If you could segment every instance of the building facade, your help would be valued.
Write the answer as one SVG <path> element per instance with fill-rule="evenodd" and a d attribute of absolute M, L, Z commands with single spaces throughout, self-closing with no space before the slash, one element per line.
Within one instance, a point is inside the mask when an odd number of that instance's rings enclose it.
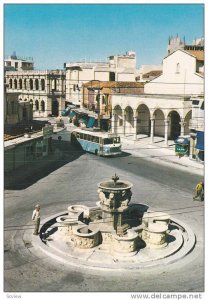
<path fill-rule="evenodd" d="M 19 102 L 27 102 L 31 104 L 33 108 L 33 116 L 37 118 L 38 117 L 46 117 L 50 115 L 58 116 L 65 107 L 65 71 L 60 70 L 48 71 L 49 70 L 43 71 L 29 70 L 31 71 L 5 71 L 5 78 L 7 86 L 8 86 L 7 91 L 8 94 L 18 93 L 19 94 L 18 98 Z"/>
<path fill-rule="evenodd" d="M 7 92 L 7 87 L 5 84 L 4 89 L 4 125 L 5 133 L 10 132 L 10 131 L 15 129 L 15 127 L 18 131 L 18 126 L 20 126 L 20 124 L 25 124 L 31 122 L 33 118 L 32 105 L 28 102 L 20 102 L 18 101 L 19 95 L 19 93 L 15 93 L 9 94 Z"/>
<path fill-rule="evenodd" d="M 4 167 L 5 175 L 10 174 L 17 169 L 26 167 L 36 163 L 37 161 L 42 159 L 52 153 L 52 138 L 51 140 L 52 130 L 50 126 L 51 135 L 45 134 L 47 126 L 40 131 L 36 133 L 31 134 L 29 138 L 26 136 L 17 137 L 17 138 L 4 141 Z"/>
<path fill-rule="evenodd" d="M 68 103 L 72 103 L 76 105 L 81 106 L 83 99 L 83 84 L 89 81 L 95 80 L 104 81 L 135 81 L 136 75 L 136 56 L 133 51 L 129 51 L 129 52 L 123 55 L 116 55 L 108 57 L 108 62 L 85 62 L 69 63 L 65 64 L 66 72 L 66 100 Z"/>
<path fill-rule="evenodd" d="M 162 65 L 141 65 L 137 72 L 136 81 L 141 82 L 147 82 L 151 80 L 160 75 L 161 75 L 162 71 Z"/>
<path fill-rule="evenodd" d="M 145 134 L 151 137 L 153 143 L 155 135 L 164 137 L 165 144 L 168 145 L 168 139 L 175 140 L 178 136 L 190 134 L 190 122 L 192 118 L 192 102 L 191 98 L 194 96 L 203 96 L 204 92 L 204 83 L 203 74 L 201 74 L 199 68 L 203 63 L 201 59 L 203 55 L 201 52 L 194 55 L 183 50 L 177 50 L 163 60 L 163 74 L 144 85 L 144 94 L 136 96 L 124 95 L 112 95 L 112 131 L 122 135 L 134 135 L 135 141 L 138 134 Z"/>
<path fill-rule="evenodd" d="M 190 52 L 179 49 L 163 59 L 163 71 L 161 75 L 146 84 L 145 85 L 144 92 L 148 94 L 169 94 L 194 96 L 197 95 L 204 95 L 204 77 L 202 72 L 204 63 L 204 52 L 200 51 Z"/>
<path fill-rule="evenodd" d="M 185 38 L 184 36 L 183 41 L 178 35 L 175 37 L 169 37 L 169 39 L 167 49 L 167 53 L 168 55 L 174 52 L 179 49 L 185 50 L 200 51 L 204 51 L 204 37 L 193 40 L 192 44 L 186 44 Z"/>
<path fill-rule="evenodd" d="M 143 94 L 144 90 L 144 84 L 139 82 L 111 81 L 112 82 L 106 81 L 102 81 L 94 80 L 83 84 L 83 101 L 82 106 L 89 110 L 96 111 L 101 116 L 110 118 L 112 114 L 112 95 L 121 94 L 132 95 L 136 95 Z"/>
<path fill-rule="evenodd" d="M 34 65 L 33 58 L 31 57 L 22 57 L 16 56 L 16 55 L 15 51 L 11 56 L 6 56 L 4 60 L 4 66 L 6 70 L 14 70 L 18 71 L 27 70 L 32 70 L 34 69 Z"/>

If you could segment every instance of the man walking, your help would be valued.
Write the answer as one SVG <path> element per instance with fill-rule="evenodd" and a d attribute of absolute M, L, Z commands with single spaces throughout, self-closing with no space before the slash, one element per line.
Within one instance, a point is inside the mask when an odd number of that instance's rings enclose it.
<path fill-rule="evenodd" d="M 196 185 L 195 190 L 195 196 L 193 198 L 194 200 L 203 201 L 204 201 L 204 183 L 201 181 Z"/>
<path fill-rule="evenodd" d="M 33 221 L 35 226 L 33 234 L 36 235 L 38 235 L 39 231 L 40 221 L 40 205 L 37 204 L 35 207 L 35 210 L 33 211 L 32 218 Z"/>

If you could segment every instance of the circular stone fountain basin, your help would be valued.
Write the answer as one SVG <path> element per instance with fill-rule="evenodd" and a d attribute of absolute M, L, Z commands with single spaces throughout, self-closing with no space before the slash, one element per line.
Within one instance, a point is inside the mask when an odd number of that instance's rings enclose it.
<path fill-rule="evenodd" d="M 100 232 L 101 231 L 97 230 L 94 231 L 87 226 L 81 226 L 83 227 L 79 227 L 73 228 L 73 238 L 75 247 L 87 249 L 87 248 L 91 248 L 97 246 L 100 242 Z"/>
<path fill-rule="evenodd" d="M 115 254 L 115 252 L 118 254 L 124 254 L 124 253 L 132 255 L 133 253 L 136 254 L 136 242 L 138 238 L 138 236 L 136 232 L 135 233 L 132 229 L 128 229 L 130 230 L 127 230 L 127 234 L 123 236 L 118 236 L 117 234 L 113 234 L 113 250 Z"/>
<path fill-rule="evenodd" d="M 145 226 L 149 226 L 148 224 L 152 223 L 156 223 L 155 222 L 159 224 L 159 223 L 162 224 L 168 225 L 170 221 L 170 215 L 167 214 L 162 212 L 145 212 L 143 216 L 143 224 L 144 222 Z"/>
<path fill-rule="evenodd" d="M 73 224 L 78 224 L 78 219 L 75 217 L 63 216 L 58 217 L 56 219 L 57 223 L 60 223 L 66 226 L 75 225 Z"/>
<path fill-rule="evenodd" d="M 111 191 L 111 190 L 115 192 L 118 191 L 126 190 L 131 188 L 134 185 L 129 182 L 125 181 L 126 182 L 119 181 L 115 183 L 112 181 L 103 181 L 105 182 L 100 182 L 98 185 L 99 188 L 103 190 Z"/>
<path fill-rule="evenodd" d="M 71 214 L 79 214 L 83 212 L 85 217 L 89 215 L 89 208 L 87 206 L 83 205 L 72 205 L 68 207 L 69 216 Z"/>

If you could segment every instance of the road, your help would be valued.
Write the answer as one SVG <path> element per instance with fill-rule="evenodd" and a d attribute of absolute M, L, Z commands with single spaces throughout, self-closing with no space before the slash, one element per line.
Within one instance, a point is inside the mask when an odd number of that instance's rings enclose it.
<path fill-rule="evenodd" d="M 4 266 L 4 289 L 8 292 L 33 292 L 42 291 L 46 292 L 61 291 L 77 291 L 84 292 L 103 291 L 150 292 L 203 292 L 204 288 L 204 204 L 192 200 L 193 189 L 200 176 L 184 172 L 130 155 L 126 153 L 122 157 L 114 158 L 104 158 L 89 154 L 78 155 L 74 160 L 60 166 L 49 174 L 22 189 L 5 190 L 5 201 Z M 29 229 L 23 225 L 31 224 L 31 216 L 34 205 L 39 202 L 41 206 L 41 218 L 43 219 L 55 213 L 66 210 L 69 205 L 78 203 L 93 206 L 98 199 L 97 190 L 97 183 L 111 178 L 114 173 L 119 175 L 120 179 L 129 181 L 133 183 L 131 203 L 144 203 L 154 210 L 166 212 L 189 225 L 197 236 L 197 244 L 193 251 L 182 260 L 174 264 L 130 272 L 116 273 L 92 271 L 84 271 L 65 266 L 48 257 L 37 249 L 34 249 L 33 245 L 24 245 L 22 239 L 23 232 Z"/>

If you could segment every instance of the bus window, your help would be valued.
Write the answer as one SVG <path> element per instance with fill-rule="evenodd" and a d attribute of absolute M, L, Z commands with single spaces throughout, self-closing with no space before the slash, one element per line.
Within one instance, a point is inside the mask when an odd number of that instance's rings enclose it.
<path fill-rule="evenodd" d="M 99 143 L 99 137 L 94 137 L 94 141 L 95 143 Z"/>
<path fill-rule="evenodd" d="M 120 137 L 115 137 L 113 140 L 114 143 L 120 143 Z"/>
<path fill-rule="evenodd" d="M 83 139 L 83 133 L 80 133 L 80 139 Z"/>
<path fill-rule="evenodd" d="M 104 138 L 104 140 L 103 144 L 105 145 L 109 144 L 113 144 L 113 139 L 111 138 Z"/>

